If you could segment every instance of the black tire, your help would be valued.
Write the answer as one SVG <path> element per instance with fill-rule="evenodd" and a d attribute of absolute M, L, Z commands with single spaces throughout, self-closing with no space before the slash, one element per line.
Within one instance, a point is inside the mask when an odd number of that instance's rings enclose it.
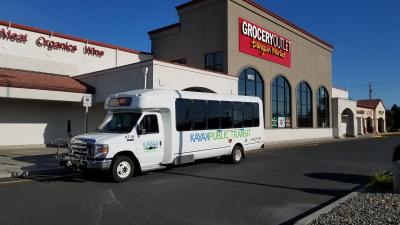
<path fill-rule="evenodd" d="M 114 181 L 120 183 L 120 182 L 124 182 L 130 179 L 134 173 L 135 167 L 133 162 L 132 159 L 126 156 L 117 156 L 113 161 L 111 168 L 111 174 Z"/>
<path fill-rule="evenodd" d="M 243 158 L 243 148 L 239 145 L 235 145 L 230 156 L 229 157 L 230 162 L 234 164 L 237 164 L 241 162 Z"/>

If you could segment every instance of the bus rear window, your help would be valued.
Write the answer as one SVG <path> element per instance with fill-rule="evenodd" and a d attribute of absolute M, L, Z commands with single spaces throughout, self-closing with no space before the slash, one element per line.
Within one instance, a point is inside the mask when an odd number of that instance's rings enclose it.
<path fill-rule="evenodd" d="M 132 98 L 128 97 L 117 97 L 119 98 L 114 98 L 110 99 L 108 106 L 111 107 L 130 106 L 131 102 L 132 102 Z"/>

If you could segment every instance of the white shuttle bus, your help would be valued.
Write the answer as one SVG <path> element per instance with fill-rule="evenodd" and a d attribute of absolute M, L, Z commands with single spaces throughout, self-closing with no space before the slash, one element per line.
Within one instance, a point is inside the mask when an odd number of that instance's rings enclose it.
<path fill-rule="evenodd" d="M 233 163 L 239 163 L 244 157 L 245 152 L 261 148 L 263 144 L 263 107 L 261 99 L 257 97 L 226 95 L 196 92 L 165 90 L 137 90 L 110 95 L 107 99 L 104 106 L 109 114 L 95 132 L 72 137 L 69 143 L 69 153 L 62 157 L 60 163 L 65 166 L 70 166 L 83 169 L 97 169 L 108 170 L 116 182 L 120 182 L 128 180 L 134 172 L 145 171 L 162 168 L 166 166 L 192 162 L 199 159 L 224 156 Z"/>

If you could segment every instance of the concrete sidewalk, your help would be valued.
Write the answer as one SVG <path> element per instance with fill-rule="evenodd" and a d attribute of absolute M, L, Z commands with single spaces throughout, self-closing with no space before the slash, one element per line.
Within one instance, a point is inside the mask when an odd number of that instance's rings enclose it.
<path fill-rule="evenodd" d="M 361 136 L 353 137 L 348 137 L 336 138 L 332 137 L 324 138 L 313 138 L 303 139 L 293 140 L 279 141 L 265 142 L 264 147 L 264 149 L 270 150 L 277 149 L 293 147 L 300 146 L 308 146 L 327 143 L 343 142 L 348 141 L 354 141 L 363 139 L 374 138 L 379 138 L 383 136 L 387 136 L 388 135 L 374 134 L 370 134 Z"/>
<path fill-rule="evenodd" d="M 0 150 L 0 178 L 28 176 L 27 175 L 34 172 L 51 171 L 62 169 L 62 168 L 58 166 L 58 163 L 54 155 L 57 153 L 57 148 L 37 148 L 33 149 L 20 149 Z M 65 149 L 60 149 L 60 153 L 68 151 Z"/>

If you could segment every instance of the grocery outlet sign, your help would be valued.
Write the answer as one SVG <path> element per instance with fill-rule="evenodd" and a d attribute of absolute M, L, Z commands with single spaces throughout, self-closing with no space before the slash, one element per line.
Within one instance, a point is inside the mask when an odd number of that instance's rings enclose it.
<path fill-rule="evenodd" d="M 253 23 L 243 19 L 239 17 L 239 51 L 250 55 L 270 61 L 290 68 L 291 62 L 291 42 L 286 38 L 280 35 L 274 33 Z"/>

